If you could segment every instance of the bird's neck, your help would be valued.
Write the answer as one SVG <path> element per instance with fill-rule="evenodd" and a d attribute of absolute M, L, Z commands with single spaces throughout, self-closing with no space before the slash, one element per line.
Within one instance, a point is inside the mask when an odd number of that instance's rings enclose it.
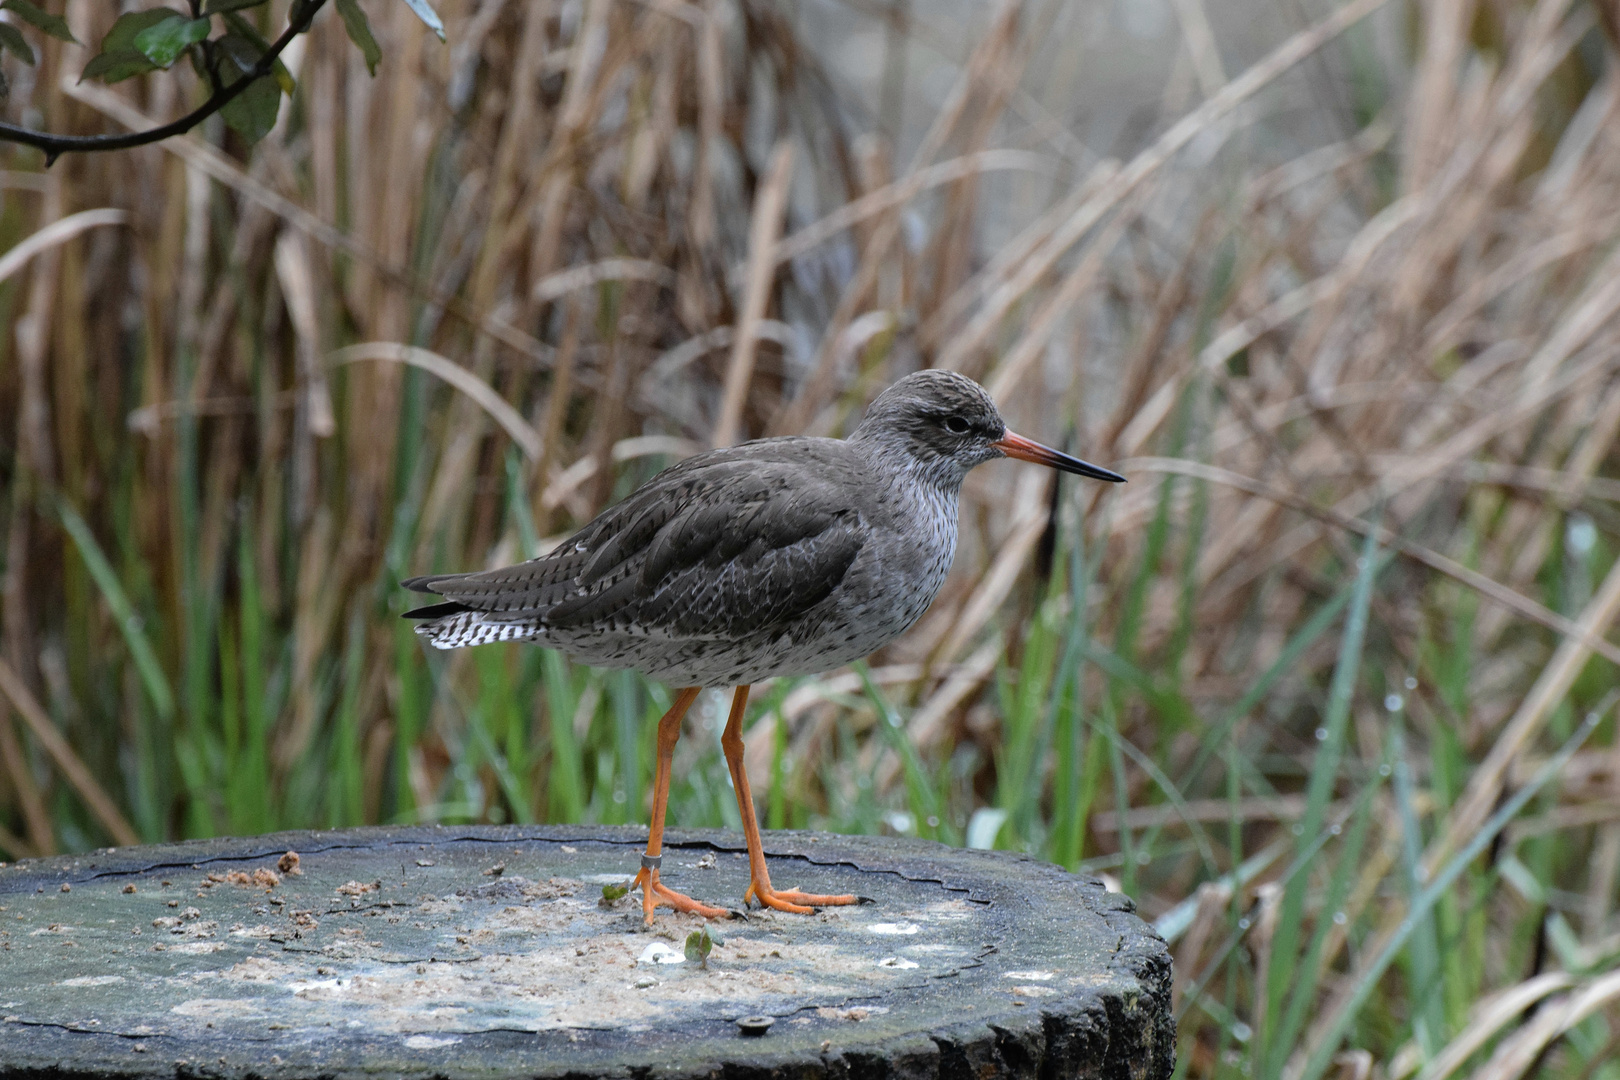
<path fill-rule="evenodd" d="M 891 439 L 872 438 L 860 440 L 859 444 L 872 462 L 874 473 L 891 478 L 896 485 L 927 489 L 930 495 L 942 499 L 951 507 L 955 506 L 965 474 L 957 462 L 946 456 L 916 452 L 904 443 Z"/>

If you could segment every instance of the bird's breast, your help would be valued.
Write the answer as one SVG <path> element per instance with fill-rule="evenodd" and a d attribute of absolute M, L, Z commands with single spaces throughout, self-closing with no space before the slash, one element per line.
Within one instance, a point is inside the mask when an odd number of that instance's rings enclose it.
<path fill-rule="evenodd" d="M 913 485 L 894 497 L 873 522 L 873 535 L 862 554 L 870 557 L 868 565 L 852 567 L 864 592 L 862 608 L 876 635 L 882 635 L 877 647 L 905 631 L 921 617 L 941 589 L 954 557 L 957 537 L 957 499 L 954 492 L 943 491 L 931 485 Z"/>

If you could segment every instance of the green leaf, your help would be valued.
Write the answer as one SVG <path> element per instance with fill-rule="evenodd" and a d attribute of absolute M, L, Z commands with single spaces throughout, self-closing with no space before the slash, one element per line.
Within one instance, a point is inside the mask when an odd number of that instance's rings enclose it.
<path fill-rule="evenodd" d="M 6 50 L 11 52 L 24 62 L 32 66 L 36 63 L 33 51 L 17 28 L 9 23 L 0 22 L 0 50 Z"/>
<path fill-rule="evenodd" d="M 159 7 L 125 14 L 116 21 L 102 40 L 100 54 L 89 61 L 81 73 L 80 81 L 93 78 L 111 84 L 158 68 L 135 44 L 135 39 L 140 33 L 169 19 L 186 19 L 183 15 L 169 8 Z"/>
<path fill-rule="evenodd" d="M 251 69 L 265 53 L 269 51 L 270 45 L 246 19 L 236 13 L 226 13 L 224 17 L 234 34 L 252 44 L 256 50 L 248 63 L 242 65 L 240 51 L 233 54 L 244 71 Z M 295 82 L 290 72 L 278 57 L 273 63 L 272 74 L 281 91 L 291 96 L 295 89 Z"/>
<path fill-rule="evenodd" d="M 170 18 L 187 19 L 185 15 L 165 6 L 128 13 L 117 19 L 102 40 L 101 49 L 102 53 L 137 50 L 135 39 L 141 32 Z"/>
<path fill-rule="evenodd" d="M 691 931 L 686 938 L 684 950 L 686 959 L 691 962 L 700 963 L 705 969 L 707 959 L 712 949 L 713 942 L 706 928 Z"/>
<path fill-rule="evenodd" d="M 269 132 L 275 124 L 281 100 L 281 92 L 274 79 L 267 76 L 256 80 L 244 91 L 225 105 L 220 111 L 227 124 L 251 143 L 256 142 Z"/>
<path fill-rule="evenodd" d="M 60 16 L 52 15 L 47 13 L 28 0 L 3 0 L 0 4 L 0 9 L 12 10 L 22 19 L 43 32 L 64 41 L 77 44 L 65 20 Z"/>
<path fill-rule="evenodd" d="M 263 53 L 262 43 L 233 32 L 217 40 L 217 47 L 231 63 L 221 66 L 220 77 L 227 86 L 232 85 L 244 75 L 252 71 L 256 66 Z"/>
<path fill-rule="evenodd" d="M 606 884 L 602 886 L 602 902 L 607 903 L 613 903 L 626 896 L 630 890 L 630 886 L 628 882 L 622 885 Z"/>
<path fill-rule="evenodd" d="M 98 79 L 109 85 L 148 71 L 157 70 L 157 66 L 140 52 L 131 49 L 103 53 L 91 59 L 85 66 L 80 76 L 80 81 L 87 79 Z"/>
<path fill-rule="evenodd" d="M 411 9 L 437 36 L 443 42 L 446 38 L 445 31 L 442 21 L 434 10 L 426 0 L 403 0 Z"/>
<path fill-rule="evenodd" d="M 367 17 L 356 0 L 336 0 L 337 10 L 344 23 L 347 34 L 351 41 L 362 53 L 371 75 L 375 75 L 376 66 L 381 56 L 381 51 L 372 33 Z"/>
<path fill-rule="evenodd" d="M 279 108 L 281 92 L 273 75 L 255 78 L 251 85 L 221 108 L 221 113 L 228 125 L 251 143 L 260 140 L 274 125 Z M 219 39 L 217 43 L 231 63 L 221 65 L 220 76 L 226 86 L 233 86 L 252 72 L 263 53 L 257 43 L 232 32 Z"/>
<path fill-rule="evenodd" d="M 203 7 L 203 13 L 209 15 L 226 13 L 259 6 L 267 2 L 267 0 L 207 0 Z"/>
<path fill-rule="evenodd" d="M 133 43 L 136 50 L 145 56 L 157 66 L 165 69 L 169 68 L 189 46 L 206 38 L 210 29 L 210 21 L 206 18 L 193 20 L 178 16 L 170 16 L 142 30 L 134 36 Z"/>

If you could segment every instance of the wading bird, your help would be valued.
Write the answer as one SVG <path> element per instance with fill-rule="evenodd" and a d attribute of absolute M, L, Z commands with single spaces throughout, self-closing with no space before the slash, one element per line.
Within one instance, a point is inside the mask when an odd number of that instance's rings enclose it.
<path fill-rule="evenodd" d="M 661 849 L 673 751 L 684 715 L 703 687 L 736 687 L 722 741 L 745 832 L 751 880 L 743 901 L 807 915 L 816 906 L 856 903 L 853 895 L 817 895 L 772 889 L 743 760 L 742 726 L 750 685 L 769 678 L 821 673 L 869 655 L 911 627 L 936 597 L 955 554 L 959 489 L 969 470 L 1002 455 L 1101 480 L 1120 482 L 1125 478 L 1009 432 L 988 392 L 964 375 L 929 369 L 898 380 L 873 402 L 861 424 L 848 438 L 773 437 L 697 454 L 660 473 L 544 557 L 503 569 L 407 579 L 406 588 L 443 596 L 444 602 L 406 613 L 432 645 L 443 649 L 522 639 L 560 650 L 581 664 L 636 671 L 680 689 L 658 727 L 655 784 L 649 839 L 637 878 L 648 924 L 657 905 L 711 917 L 732 914 L 677 892 L 660 881 Z"/>

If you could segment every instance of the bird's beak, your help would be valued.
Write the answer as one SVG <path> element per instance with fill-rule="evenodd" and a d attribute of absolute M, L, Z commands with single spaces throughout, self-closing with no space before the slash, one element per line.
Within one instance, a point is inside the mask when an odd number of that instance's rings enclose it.
<path fill-rule="evenodd" d="M 1008 431 L 1003 438 L 991 444 L 1009 457 L 1047 466 L 1062 471 L 1101 480 L 1122 483 L 1127 479 L 1119 474 L 1068 455 Z"/>

